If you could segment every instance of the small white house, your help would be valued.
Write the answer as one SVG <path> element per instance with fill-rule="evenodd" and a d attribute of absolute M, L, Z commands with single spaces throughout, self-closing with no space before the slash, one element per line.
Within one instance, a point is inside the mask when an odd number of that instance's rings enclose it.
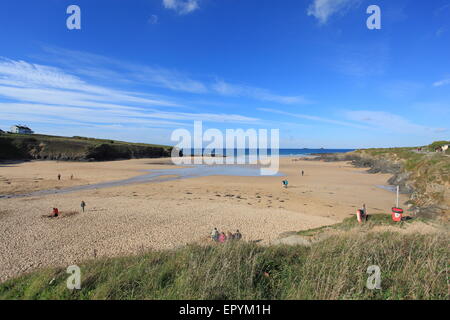
<path fill-rule="evenodd" d="M 29 127 L 20 125 L 15 125 L 11 127 L 10 131 L 11 133 L 22 134 L 32 134 L 34 133 Z"/>

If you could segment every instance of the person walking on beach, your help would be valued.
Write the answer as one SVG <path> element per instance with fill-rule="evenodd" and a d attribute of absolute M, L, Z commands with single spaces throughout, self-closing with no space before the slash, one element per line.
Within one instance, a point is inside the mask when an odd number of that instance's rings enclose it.
<path fill-rule="evenodd" d="M 304 172 L 303 169 L 301 173 L 302 175 L 303 176 L 304 176 Z"/>
<path fill-rule="evenodd" d="M 81 207 L 83 212 L 85 212 L 86 203 L 83 201 L 81 201 Z"/>
<path fill-rule="evenodd" d="M 61 174 L 58 174 L 57 178 L 58 176 L 58 180 L 61 180 Z"/>
<path fill-rule="evenodd" d="M 71 174 L 70 179 L 71 180 L 73 180 L 74 177 L 73 174 Z"/>
<path fill-rule="evenodd" d="M 217 242 L 219 238 L 219 230 L 218 232 L 217 228 L 214 228 L 211 234 L 211 237 L 213 241 Z"/>

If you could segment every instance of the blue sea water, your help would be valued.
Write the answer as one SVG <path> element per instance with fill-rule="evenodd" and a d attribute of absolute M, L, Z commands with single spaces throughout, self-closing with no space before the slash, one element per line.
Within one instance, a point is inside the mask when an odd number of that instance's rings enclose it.
<path fill-rule="evenodd" d="M 282 156 L 296 156 L 307 155 L 315 154 L 336 153 L 345 153 L 355 151 L 355 149 L 280 149 L 279 151 L 279 155 Z"/>
<path fill-rule="evenodd" d="M 307 156 L 313 154 L 336 153 L 344 153 L 348 152 L 355 151 L 355 149 L 310 149 L 304 148 L 306 149 L 279 149 L 279 155 L 284 157 L 289 156 Z M 239 149 L 229 150 L 223 149 L 221 152 L 217 151 L 215 152 L 216 156 L 221 155 L 234 154 L 232 155 L 237 156 L 239 150 L 243 154 L 247 155 L 250 153 L 250 149 Z M 202 150 L 195 149 L 195 151 L 187 149 L 183 149 L 183 155 L 200 155 L 205 152 Z M 271 156 L 271 150 L 269 148 L 266 153 Z"/>

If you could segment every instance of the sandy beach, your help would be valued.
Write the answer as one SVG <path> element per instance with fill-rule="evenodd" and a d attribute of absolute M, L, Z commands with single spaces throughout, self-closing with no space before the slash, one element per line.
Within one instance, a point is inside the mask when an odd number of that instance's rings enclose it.
<path fill-rule="evenodd" d="M 61 194 L 6 199 L 0 199 L 0 281 L 41 267 L 52 266 L 66 266 L 98 257 L 136 254 L 145 250 L 174 248 L 190 243 L 206 243 L 213 226 L 225 231 L 241 230 L 245 241 L 255 241 L 262 244 L 269 244 L 278 238 L 282 233 L 333 224 L 355 214 L 356 209 L 366 202 L 369 213 L 389 213 L 395 201 L 395 194 L 376 186 L 385 185 L 390 176 L 385 174 L 367 174 L 365 169 L 358 169 L 345 162 L 324 162 L 299 160 L 295 158 L 281 158 L 280 170 L 289 179 L 289 186 L 286 190 L 281 184 L 282 177 L 260 177 L 212 176 L 123 186 Z M 34 191 L 120 180 L 144 174 L 142 170 L 174 168 L 169 159 L 140 159 L 127 161 L 78 163 L 72 162 L 39 161 L 0 165 L 0 195 L 19 194 Z M 54 206 L 62 212 L 59 218 L 47 218 Z M 87 203 L 86 213 L 81 212 L 80 203 L 83 199 Z M 58 181 L 57 174 L 62 174 L 62 180 Z M 402 196 L 402 203 L 408 199 Z"/>

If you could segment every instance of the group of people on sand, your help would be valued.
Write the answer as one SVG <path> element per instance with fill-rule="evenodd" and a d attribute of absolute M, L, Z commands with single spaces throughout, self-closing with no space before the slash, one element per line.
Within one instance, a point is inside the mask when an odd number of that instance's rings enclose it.
<path fill-rule="evenodd" d="M 62 175 L 60 174 L 58 174 L 57 177 L 59 181 L 62 179 Z M 72 173 L 70 176 L 70 180 L 73 180 L 74 179 L 74 175 Z"/>
<path fill-rule="evenodd" d="M 214 228 L 211 234 L 211 239 L 216 242 L 223 243 L 227 241 L 240 240 L 242 239 L 242 235 L 238 229 L 234 234 L 228 231 L 229 232 L 219 232 L 217 228 Z"/>
<path fill-rule="evenodd" d="M 50 214 L 49 216 L 45 216 L 43 217 L 55 218 L 59 217 L 60 213 L 58 208 L 53 208 L 52 210 L 52 214 Z M 84 211 L 85 213 L 86 203 L 84 200 L 82 200 L 80 205 L 83 213 Z"/>
<path fill-rule="evenodd" d="M 282 185 L 284 188 L 288 188 L 289 182 L 286 178 L 285 180 L 282 180 Z M 302 170 L 301 173 L 302 176 L 306 175 L 305 174 L 304 170 Z"/>

